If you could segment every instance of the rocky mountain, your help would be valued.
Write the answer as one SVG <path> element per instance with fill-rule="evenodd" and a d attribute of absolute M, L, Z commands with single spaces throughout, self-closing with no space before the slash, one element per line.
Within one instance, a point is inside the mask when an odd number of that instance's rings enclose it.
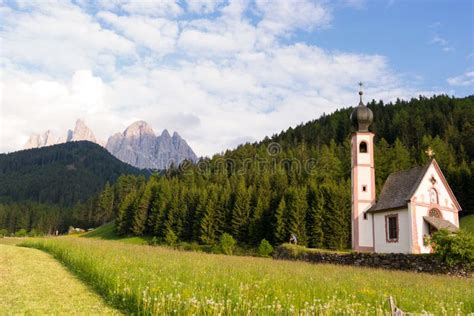
<path fill-rule="evenodd" d="M 173 164 L 177 165 L 186 159 L 195 161 L 197 157 L 191 148 L 183 138 L 175 132 L 172 137 L 166 129 L 165 129 L 160 136 L 156 136 L 152 128 L 145 121 L 139 121 L 132 124 L 122 133 L 118 133 L 110 137 L 105 148 L 115 156 L 122 161 L 130 164 L 139 168 L 160 169 L 164 169 Z"/>
<path fill-rule="evenodd" d="M 39 148 L 72 141 L 88 141 L 101 144 L 97 140 L 93 133 L 87 126 L 83 120 L 79 119 L 76 122 L 74 130 L 68 130 L 65 136 L 63 136 L 56 138 L 50 130 L 47 131 L 42 134 L 32 134 L 23 149 Z"/>
<path fill-rule="evenodd" d="M 24 147 L 24 149 L 36 148 L 53 145 L 57 143 L 57 139 L 54 137 L 53 133 L 49 130 L 48 130 L 42 134 L 32 134 L 27 142 Z"/>
<path fill-rule="evenodd" d="M 38 148 L 58 144 L 86 140 L 100 145 L 104 147 L 118 159 L 133 166 L 144 169 L 164 169 L 173 164 L 177 165 L 185 159 L 195 161 L 197 157 L 191 148 L 183 138 L 176 132 L 171 136 L 167 130 L 165 129 L 160 136 L 156 136 L 152 128 L 145 121 L 138 121 L 132 124 L 122 133 L 118 133 L 110 137 L 106 144 L 97 139 L 93 133 L 86 125 L 84 121 L 79 119 L 76 123 L 74 130 L 68 130 L 65 136 L 57 138 L 49 130 L 42 134 L 32 134 L 23 149 Z"/>

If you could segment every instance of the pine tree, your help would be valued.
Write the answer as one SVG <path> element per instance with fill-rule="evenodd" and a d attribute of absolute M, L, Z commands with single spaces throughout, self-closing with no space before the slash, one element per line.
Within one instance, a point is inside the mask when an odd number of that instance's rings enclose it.
<path fill-rule="evenodd" d="M 152 191 L 154 181 L 150 180 L 146 185 L 142 195 L 137 200 L 136 210 L 134 212 L 131 225 L 131 232 L 135 235 L 141 236 L 144 232 L 146 227 L 146 223 L 148 216 L 149 210 L 151 205 Z"/>
<path fill-rule="evenodd" d="M 298 240 L 298 244 L 305 245 L 307 244 L 306 221 L 307 208 L 306 191 L 304 188 L 296 188 L 290 187 L 288 194 L 287 200 L 288 216 L 288 229 L 290 234 L 295 234 Z"/>
<path fill-rule="evenodd" d="M 114 191 L 112 187 L 110 186 L 109 182 L 107 182 L 102 192 L 100 193 L 98 201 L 98 208 L 96 218 L 96 222 L 103 224 L 113 218 Z"/>
<path fill-rule="evenodd" d="M 136 191 L 132 191 L 127 195 L 126 195 L 124 199 L 120 204 L 117 213 L 115 223 L 118 234 L 123 235 L 130 233 L 131 219 L 131 214 L 137 195 Z"/>
<path fill-rule="evenodd" d="M 256 204 L 250 220 L 250 224 L 249 229 L 250 239 L 253 244 L 258 244 L 265 236 L 265 229 L 264 225 L 265 215 L 269 207 L 270 202 L 269 198 L 270 196 L 269 192 L 262 188 L 256 192 Z"/>
<path fill-rule="evenodd" d="M 219 221 L 217 206 L 217 200 L 218 200 L 216 188 L 214 187 L 210 187 L 210 192 L 207 201 L 206 207 L 202 216 L 200 224 L 200 239 L 204 244 L 213 245 L 216 243 L 219 233 L 221 224 Z"/>
<path fill-rule="evenodd" d="M 247 241 L 248 233 L 248 227 L 250 211 L 250 196 L 247 188 L 243 179 L 241 179 L 238 184 L 236 189 L 234 205 L 232 215 L 232 221 L 231 225 L 232 231 L 232 235 L 235 236 L 238 241 L 243 242 Z"/>
<path fill-rule="evenodd" d="M 288 235 L 287 222 L 287 217 L 286 202 L 284 197 L 282 197 L 279 204 L 275 214 L 275 239 L 277 243 L 282 243 L 288 241 L 289 233 Z"/>
<path fill-rule="evenodd" d="M 312 184 L 308 192 L 309 209 L 307 223 L 308 221 L 308 228 L 307 226 L 309 245 L 312 247 L 318 248 L 322 248 L 324 244 L 324 234 L 323 227 L 324 223 L 323 220 L 325 203 L 324 196 L 316 185 Z"/>

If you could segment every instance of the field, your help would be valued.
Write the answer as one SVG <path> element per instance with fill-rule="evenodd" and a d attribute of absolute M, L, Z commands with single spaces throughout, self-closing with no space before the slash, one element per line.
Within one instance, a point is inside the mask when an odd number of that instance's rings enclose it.
<path fill-rule="evenodd" d="M 224 314 L 320 314 L 324 315 L 343 314 L 384 314 L 388 312 L 387 298 L 392 295 L 405 312 L 430 312 L 442 315 L 462 315 L 474 311 L 474 281 L 470 279 L 460 279 L 442 276 L 329 265 L 315 265 L 301 262 L 277 261 L 271 259 L 217 255 L 194 252 L 182 252 L 166 248 L 129 244 L 121 242 L 78 237 L 61 237 L 48 239 L 33 239 L 23 242 L 24 246 L 41 249 L 51 254 L 87 282 L 110 303 L 124 312 L 142 314 L 206 314 L 211 315 Z"/>
<path fill-rule="evenodd" d="M 84 314 L 88 315 L 95 314 L 108 315 L 120 313 L 116 310 L 107 305 L 101 297 L 73 275 L 60 263 L 46 253 L 35 249 L 21 248 L 6 243 L 14 244 L 16 240 L 5 238 L 0 246 L 0 314 L 4 315 L 45 314 Z"/>

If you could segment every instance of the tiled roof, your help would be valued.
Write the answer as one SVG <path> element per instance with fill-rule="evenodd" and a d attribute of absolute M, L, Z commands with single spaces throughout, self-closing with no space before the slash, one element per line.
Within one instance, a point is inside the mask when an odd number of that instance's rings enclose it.
<path fill-rule="evenodd" d="M 370 212 L 377 212 L 389 209 L 393 209 L 405 207 L 417 188 L 430 165 L 428 162 L 425 166 L 420 166 L 407 170 L 393 173 L 387 178 L 377 203 L 368 210 Z"/>

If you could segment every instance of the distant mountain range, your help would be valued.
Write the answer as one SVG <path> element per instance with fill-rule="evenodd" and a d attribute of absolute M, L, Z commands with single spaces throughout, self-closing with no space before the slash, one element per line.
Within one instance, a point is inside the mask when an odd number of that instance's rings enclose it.
<path fill-rule="evenodd" d="M 123 133 L 117 133 L 110 137 L 106 143 L 97 139 L 94 134 L 87 126 L 84 121 L 79 119 L 76 123 L 74 130 L 68 130 L 66 134 L 58 138 L 49 130 L 41 134 L 32 134 L 23 149 L 39 148 L 52 145 L 76 141 L 88 141 L 96 143 L 104 147 L 111 153 L 120 160 L 138 168 L 145 169 L 166 169 L 172 164 L 178 165 L 184 160 L 197 160 L 197 156 L 192 149 L 182 137 L 176 132 L 171 136 L 167 130 L 165 129 L 160 136 L 156 136 L 152 128 L 145 121 L 138 121 L 127 127 Z"/>

